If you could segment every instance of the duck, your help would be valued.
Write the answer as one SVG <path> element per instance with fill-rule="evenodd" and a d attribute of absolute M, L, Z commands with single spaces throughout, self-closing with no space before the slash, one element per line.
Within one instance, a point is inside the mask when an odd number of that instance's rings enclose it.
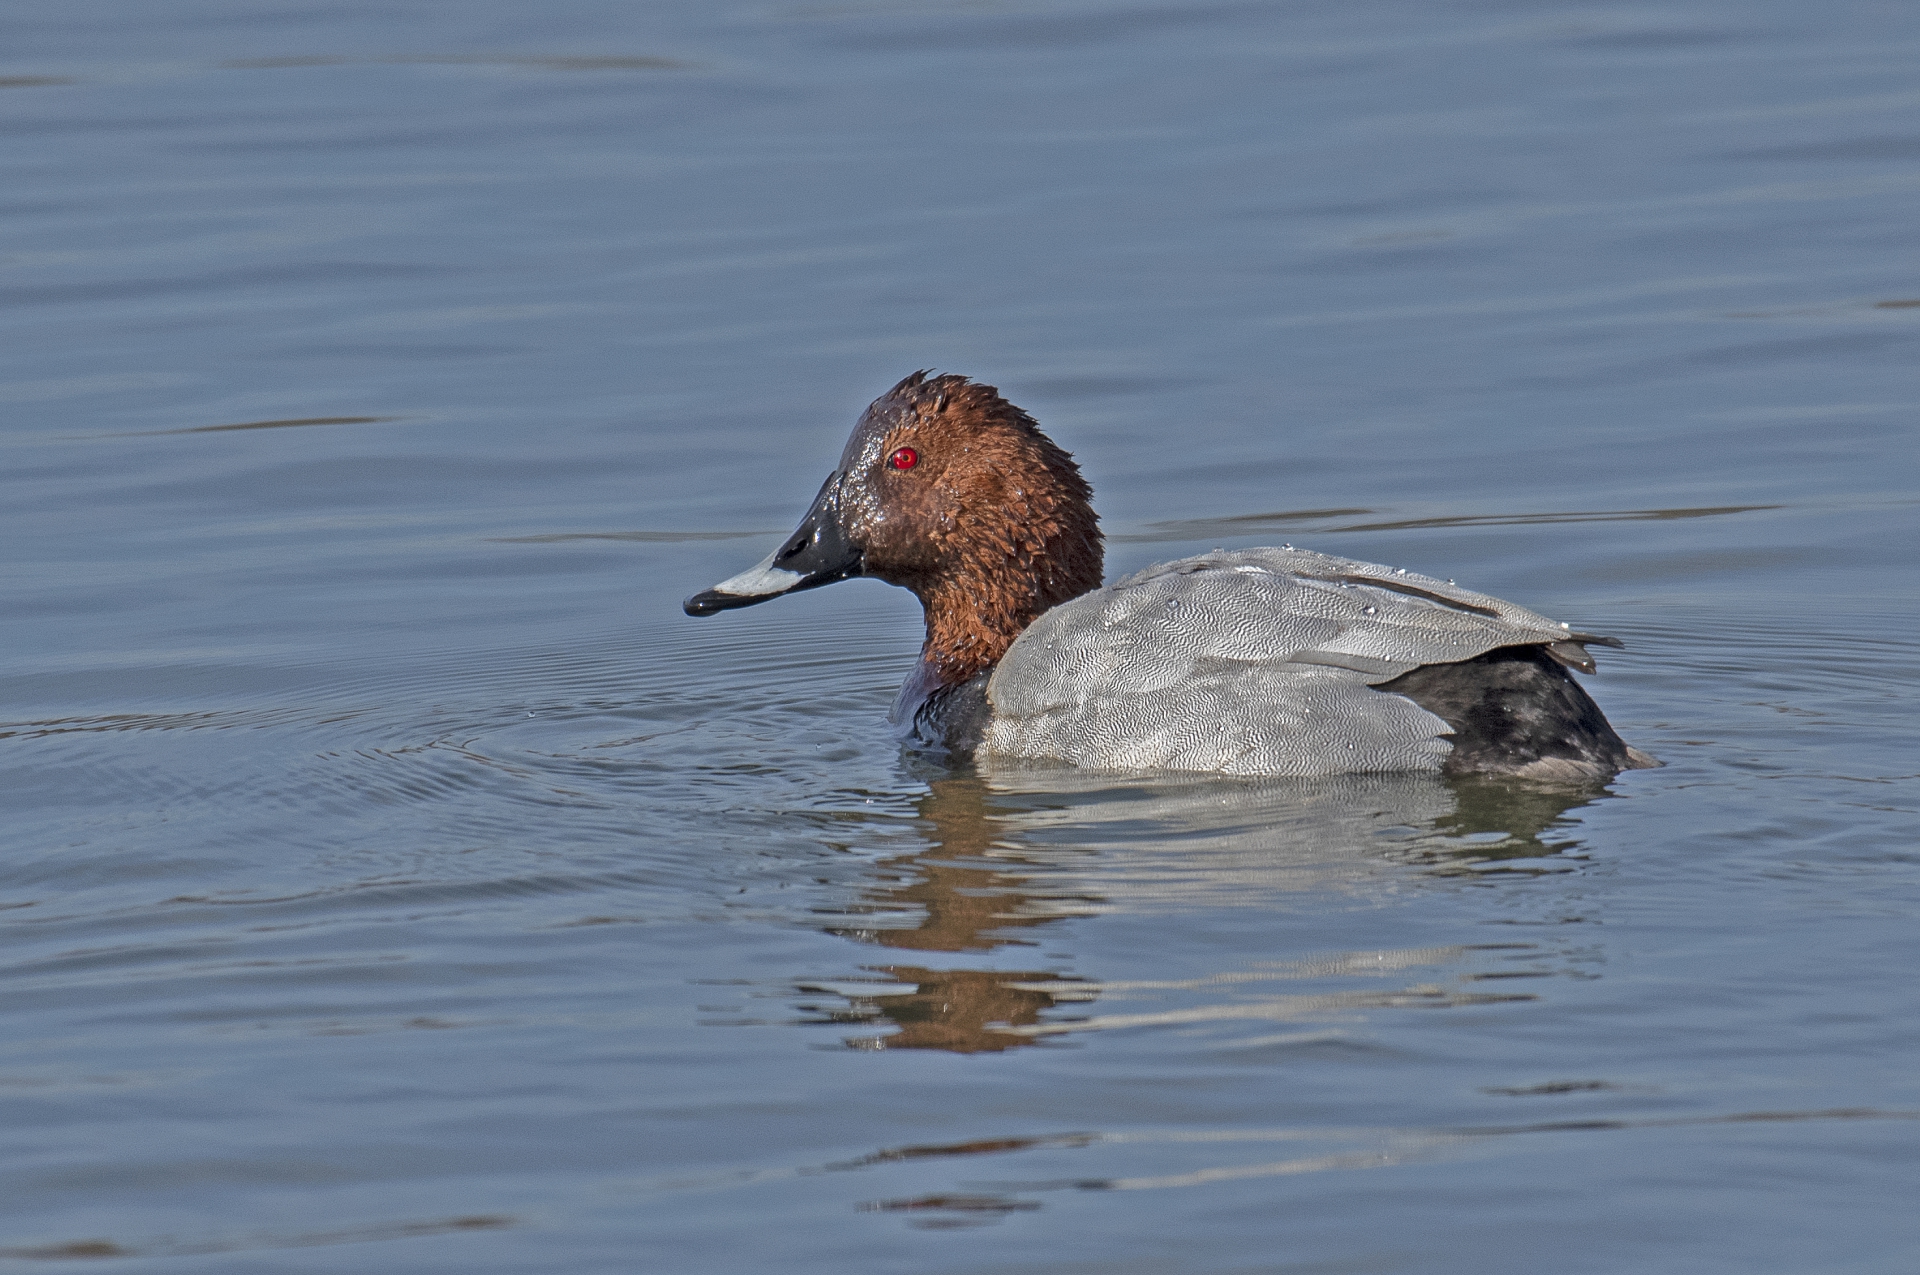
<path fill-rule="evenodd" d="M 1155 565 L 1104 585 L 1104 544 L 1089 485 L 1073 458 L 993 386 L 958 375 L 915 371 L 868 406 L 797 529 L 760 563 L 684 600 L 685 614 L 701 618 L 854 578 L 874 578 L 911 590 L 924 608 L 925 642 L 888 715 L 904 746 L 960 762 L 1008 760 L 1110 771 L 1182 771 L 1254 776 L 1317 776 L 1404 771 L 1504 775 L 1548 781 L 1591 781 L 1662 763 L 1624 742 L 1572 673 L 1596 671 L 1589 647 L 1624 645 L 1443 579 L 1285 545 L 1211 552 Z"/>

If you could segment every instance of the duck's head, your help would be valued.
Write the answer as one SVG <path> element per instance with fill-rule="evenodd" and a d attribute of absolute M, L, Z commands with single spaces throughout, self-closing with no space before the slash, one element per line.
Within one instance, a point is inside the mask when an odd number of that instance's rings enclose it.
<path fill-rule="evenodd" d="M 1042 434 L 1032 418 L 988 387 L 959 376 L 916 373 L 897 384 L 863 413 L 839 461 L 795 532 L 760 564 L 686 600 L 688 615 L 704 616 L 862 575 L 912 589 L 926 608 L 928 635 L 924 658 L 946 682 L 962 681 L 998 661 L 1022 630 L 1048 608 L 1100 586 L 1103 568 L 1102 544 L 1088 486 L 1070 455 Z"/>

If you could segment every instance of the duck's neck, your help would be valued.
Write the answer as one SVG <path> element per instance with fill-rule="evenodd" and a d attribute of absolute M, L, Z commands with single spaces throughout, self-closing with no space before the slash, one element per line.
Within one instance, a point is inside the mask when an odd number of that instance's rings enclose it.
<path fill-rule="evenodd" d="M 937 589 L 922 596 L 927 634 L 922 649 L 922 664 L 938 685 L 959 685 L 997 664 L 1025 628 L 1046 608 L 1029 605 L 1010 605 L 996 593 L 968 588 L 957 582 L 945 582 Z"/>
<path fill-rule="evenodd" d="M 971 571 L 947 574 L 917 592 L 925 611 L 926 637 L 922 651 L 922 676 L 934 686 L 957 686 L 994 667 L 1027 627 L 1048 609 L 1100 586 L 1101 567 L 1097 556 L 1071 573 L 1055 572 L 1039 578 L 1024 573 Z"/>
<path fill-rule="evenodd" d="M 903 740 L 958 756 L 970 755 L 979 743 L 990 710 L 985 690 L 986 677 L 1030 622 L 1045 609 L 1006 590 L 990 588 L 982 580 L 944 577 L 939 584 L 915 590 L 923 602 L 927 631 L 920 661 L 904 682 L 888 717 Z"/>

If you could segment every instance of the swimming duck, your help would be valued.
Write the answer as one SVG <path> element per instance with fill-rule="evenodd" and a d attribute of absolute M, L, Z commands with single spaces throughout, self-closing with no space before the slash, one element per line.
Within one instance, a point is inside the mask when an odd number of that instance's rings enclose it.
<path fill-rule="evenodd" d="M 949 754 L 1047 760 L 1112 771 L 1158 769 L 1297 776 L 1390 771 L 1503 773 L 1558 780 L 1599 778 L 1659 762 L 1625 743 L 1568 670 L 1594 671 L 1588 645 L 1622 645 L 1444 580 L 1286 546 L 1214 552 L 1150 567 L 1103 587 L 1103 546 L 1090 488 L 1071 457 L 993 387 L 958 376 L 915 372 L 869 406 L 797 530 L 761 563 L 685 600 L 687 615 L 705 616 L 863 575 L 911 589 L 925 608 L 926 636 L 919 663 L 903 685 L 889 718 L 904 743 Z"/>

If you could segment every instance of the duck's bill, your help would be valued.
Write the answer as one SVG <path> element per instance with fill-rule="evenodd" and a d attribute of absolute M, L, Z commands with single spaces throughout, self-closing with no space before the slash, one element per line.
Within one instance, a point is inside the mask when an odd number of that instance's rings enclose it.
<path fill-rule="evenodd" d="M 783 544 L 759 564 L 685 600 L 683 607 L 688 616 L 707 616 L 725 610 L 755 605 L 786 594 L 822 586 L 862 574 L 862 554 L 848 539 L 839 508 L 839 473 L 831 474 L 797 529 Z"/>

